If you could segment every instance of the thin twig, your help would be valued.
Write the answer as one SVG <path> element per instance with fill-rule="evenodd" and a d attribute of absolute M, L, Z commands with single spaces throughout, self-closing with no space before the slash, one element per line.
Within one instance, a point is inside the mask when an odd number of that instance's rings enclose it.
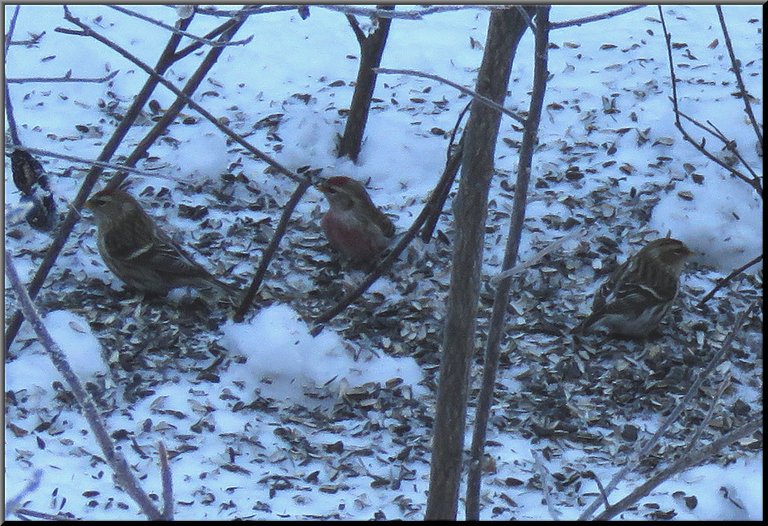
<path fill-rule="evenodd" d="M 516 274 L 536 264 L 547 255 L 553 252 L 562 246 L 567 241 L 575 238 L 580 239 L 586 235 L 586 229 L 583 228 L 559 238 L 552 242 L 543 249 L 539 251 L 532 257 L 526 261 L 500 273 L 490 278 L 489 283 L 493 286 L 497 286 L 501 280 Z"/>
<path fill-rule="evenodd" d="M 735 155 L 742 164 L 750 173 L 753 177 L 754 180 L 759 178 L 756 172 L 741 155 L 735 140 L 728 139 L 715 124 L 708 120 L 707 123 L 716 131 L 715 136 L 719 138 L 725 145 L 726 149 Z"/>
<path fill-rule="evenodd" d="M 5 502 L 5 508 L 4 512 L 6 517 L 15 513 L 18 507 L 24 499 L 38 488 L 43 474 L 43 469 L 36 469 L 32 474 L 32 476 L 26 483 L 24 487 L 20 490 L 16 496 L 10 499 Z"/>
<path fill-rule="evenodd" d="M 107 4 L 106 6 L 127 15 L 150 23 L 171 32 L 180 34 L 192 40 L 202 44 L 214 47 L 223 47 L 249 44 L 253 38 L 253 34 L 245 39 L 236 41 L 214 41 L 204 37 L 200 37 L 196 35 L 176 28 L 161 21 L 117 5 L 113 5 Z"/>
<path fill-rule="evenodd" d="M 538 472 L 544 495 L 544 497 L 549 513 L 553 520 L 557 521 L 562 513 L 555 508 L 549 489 L 547 471 L 543 463 L 539 454 L 536 450 L 530 450 L 534 460 L 534 465 Z"/>
<path fill-rule="evenodd" d="M 161 440 L 158 444 L 158 449 L 162 488 L 163 508 L 162 513 L 164 521 L 172 521 L 174 516 L 173 480 L 166 448 Z"/>
<path fill-rule="evenodd" d="M 707 413 L 701 423 L 697 427 L 695 432 L 683 451 L 683 454 L 687 454 L 695 447 L 696 447 L 701 436 L 708 426 L 721 399 L 726 389 L 730 386 L 731 376 L 730 371 L 721 382 L 714 396 L 710 402 L 710 406 Z"/>
<path fill-rule="evenodd" d="M 211 113 L 180 90 L 172 83 L 163 77 L 133 54 L 100 34 L 67 12 L 65 18 L 82 29 L 85 35 L 89 36 L 108 46 L 136 65 L 168 89 L 189 106 L 199 113 L 225 134 L 258 158 L 271 166 L 277 171 L 298 182 L 303 179 L 249 143 L 241 136 L 222 123 Z M 244 18 L 237 23 L 243 24 Z"/>
<path fill-rule="evenodd" d="M 52 514 L 31 510 L 24 508 L 20 508 L 15 511 L 16 515 L 23 520 L 28 520 L 27 517 L 30 517 L 50 521 L 75 521 L 82 520 L 60 513 L 56 514 Z"/>
<path fill-rule="evenodd" d="M 581 476 L 587 477 L 593 480 L 596 484 L 600 495 L 603 499 L 604 505 L 607 510 L 609 506 L 608 496 L 602 483 L 600 479 L 593 471 L 589 470 L 590 471 L 583 472 Z"/>
<path fill-rule="evenodd" d="M 196 13 L 201 15 L 217 17 L 245 17 L 276 12 L 293 11 L 297 10 L 302 5 L 288 5 L 260 6 L 256 5 L 250 6 L 246 6 L 241 9 L 236 11 L 230 10 L 222 10 L 215 8 L 209 8 L 198 5 L 196 7 Z M 175 7 L 170 5 L 166 7 L 171 7 L 175 9 Z"/>
<path fill-rule="evenodd" d="M 431 239 L 447 199 L 456 176 L 461 165 L 461 161 L 463 154 L 463 135 L 455 149 L 453 147 L 455 139 L 463 119 L 471 107 L 472 101 L 470 100 L 459 114 L 453 129 L 451 133 L 448 145 L 446 149 L 446 163 L 444 172 L 451 171 L 451 182 L 442 187 L 442 193 L 432 215 L 426 220 L 421 231 L 420 239 L 425 243 L 429 243 Z"/>
<path fill-rule="evenodd" d="M 490 99 L 454 82 L 440 76 L 413 70 L 385 68 L 373 68 L 377 74 L 397 74 L 408 75 L 426 78 L 446 84 L 452 87 L 494 109 L 512 118 L 521 124 L 525 124 L 526 120 L 510 110 L 508 110 Z"/>
<path fill-rule="evenodd" d="M 711 128 L 703 124 L 697 120 L 678 109 L 679 115 L 689 121 L 696 126 L 706 131 L 721 141 L 728 150 L 732 152 L 752 175 L 752 180 L 759 180 L 759 178 L 754 170 L 741 155 L 735 145 L 735 141 L 729 139 L 710 121 L 707 122 Z M 750 183 L 750 179 L 734 168 L 732 168 L 732 171 L 737 177 Z"/>
<path fill-rule="evenodd" d="M 33 36 L 33 38 L 26 40 L 11 40 L 9 46 L 29 46 L 38 45 L 46 32 L 44 31 L 39 34 Z"/>
<path fill-rule="evenodd" d="M 696 306 L 700 307 L 715 295 L 715 293 L 726 285 L 736 276 L 743 272 L 750 267 L 762 261 L 763 259 L 763 254 L 761 254 L 736 269 L 724 278 L 720 279 L 712 290 L 708 293 L 698 302 Z"/>
<path fill-rule="evenodd" d="M 191 43 L 174 54 L 172 58 L 174 62 L 178 61 L 201 48 L 204 45 L 200 42 L 196 41 Z M 231 19 L 205 34 L 203 38 L 207 40 L 211 40 L 218 37 L 223 33 L 231 28 L 236 18 L 232 17 Z"/>
<path fill-rule="evenodd" d="M 135 168 L 125 164 L 118 164 L 84 158 L 76 156 L 54 152 L 49 150 L 26 147 L 21 148 L 32 154 L 46 157 L 50 157 L 103 168 L 107 168 L 120 171 L 124 171 L 148 177 L 153 177 L 170 178 L 167 176 L 153 173 Z M 177 182 L 183 182 L 181 179 Z M 177 180 L 172 178 L 170 179 Z"/>
<path fill-rule="evenodd" d="M 455 143 L 455 138 L 460 128 L 460 125 L 464 117 L 470 109 L 471 105 L 471 101 L 469 101 L 458 115 L 456 122 L 450 136 L 448 147 L 446 153 L 446 162 L 448 163 L 452 156 L 452 148 Z"/>
<path fill-rule="evenodd" d="M 5 37 L 4 44 L 4 56 L 7 62 L 7 57 L 9 48 L 11 44 L 12 38 L 15 31 L 15 28 L 19 12 L 20 12 L 20 5 L 16 5 L 14 11 L 12 15 L 9 23 L 9 27 Z"/>
<path fill-rule="evenodd" d="M 434 5 L 429 7 L 407 11 L 391 11 L 375 8 L 358 7 L 347 5 L 337 5 L 321 4 L 312 7 L 326 9 L 350 15 L 365 16 L 373 18 L 386 18 L 408 20 L 420 20 L 425 16 L 433 14 L 457 11 L 467 9 L 494 10 L 500 10 L 512 8 L 512 6 L 500 5 Z"/>
<path fill-rule="evenodd" d="M 647 6 L 645 5 L 636 5 L 610 11 L 602 14 L 595 15 L 559 22 L 555 22 L 550 25 L 552 30 L 589 23 L 606 19 L 629 13 Z"/>
<path fill-rule="evenodd" d="M 684 396 L 662 422 L 655 434 L 632 454 L 625 464 L 614 476 L 606 487 L 606 494 L 610 494 L 624 477 L 644 458 L 652 451 L 661 437 L 688 405 L 710 373 L 718 366 L 729 351 L 736 334 L 740 330 L 743 323 L 757 304 L 754 300 L 749 306 L 738 315 L 731 330 L 719 349 L 712 357 L 706 366 L 698 375 Z M 579 520 L 588 520 L 599 506 L 601 499 L 595 499 L 580 515 Z"/>
<path fill-rule="evenodd" d="M 464 149 L 464 142 L 463 135 L 453 153 L 449 148 L 449 156 L 444 169 L 443 176 L 447 178 L 446 184 L 440 186 L 440 194 L 435 196 L 436 202 L 432 210 L 432 214 L 425 220 L 421 233 L 421 239 L 424 243 L 428 243 L 431 239 L 450 192 L 461 165 Z"/>
<path fill-rule="evenodd" d="M 11 100 L 8 81 L 7 76 L 4 80 L 5 106 L 8 123 L 8 127 L 12 142 L 16 145 L 20 145 L 20 139 L 18 133 L 18 128 L 15 119 L 13 107 Z M 10 44 L 15 28 L 18 15 L 20 11 L 20 5 L 16 5 L 9 24 L 9 28 L 5 38 L 4 46 L 5 52 L 4 56 L 7 63 L 8 52 Z"/>
<path fill-rule="evenodd" d="M 12 84 L 16 83 L 20 84 L 25 83 L 66 83 L 70 82 L 93 83 L 101 83 L 106 82 L 114 78 L 119 72 L 119 70 L 114 70 L 106 76 L 99 78 L 72 77 L 68 75 L 60 77 L 48 77 L 12 78 L 7 78 L 7 82 Z"/>
<path fill-rule="evenodd" d="M 725 447 L 761 429 L 763 425 L 763 418 L 761 414 L 760 417 L 741 426 L 709 444 L 699 449 L 695 453 L 684 456 L 667 467 L 636 488 L 627 496 L 608 508 L 593 520 L 598 521 L 607 521 L 636 503 L 665 481 L 713 456 Z"/>
<path fill-rule="evenodd" d="M 347 5 L 319 4 L 312 8 L 320 8 L 357 16 L 365 16 L 373 18 L 385 18 L 405 20 L 422 20 L 424 16 L 441 13 L 470 9 L 493 11 L 512 8 L 512 6 L 504 5 L 434 5 L 420 9 L 400 11 L 392 11 L 374 8 L 369 8 Z M 225 10 L 198 6 L 195 11 L 202 15 L 220 17 L 230 17 L 236 14 L 243 16 L 249 16 L 280 11 L 294 11 L 307 4 L 295 4 L 297 5 L 255 6 L 247 8 L 242 14 L 238 11 Z"/>
<path fill-rule="evenodd" d="M 102 421 L 99 413 L 92 399 L 69 364 L 65 354 L 53 339 L 45 326 L 16 269 L 10 252 L 6 248 L 5 255 L 6 274 L 25 317 L 33 328 L 38 340 L 50 358 L 54 366 L 64 379 L 78 404 L 92 431 L 97 443 L 104 454 L 105 461 L 112 469 L 120 485 L 140 507 L 147 518 L 151 520 L 159 520 L 163 517 L 139 484 L 121 451 L 116 448 Z"/>
<path fill-rule="evenodd" d="M 741 73 L 741 63 L 736 57 L 733 48 L 731 39 L 724 18 L 721 5 L 715 5 L 723 32 L 726 45 L 732 65 L 733 71 L 736 77 L 740 93 L 745 105 L 745 110 L 749 117 L 759 144 L 763 144 L 763 136 L 753 112 L 749 97 L 744 84 Z"/>
<path fill-rule="evenodd" d="M 662 7 L 659 4 L 658 9 L 664 34 L 667 51 L 670 73 L 672 92 L 671 100 L 673 104 L 673 110 L 675 114 L 675 125 L 682 134 L 684 139 L 706 157 L 728 171 L 735 176 L 748 184 L 762 197 L 763 191 L 759 179 L 751 179 L 734 168 L 725 163 L 707 150 L 704 146 L 703 139 L 701 144 L 697 141 L 685 130 L 680 119 L 681 113 L 679 106 L 676 86 L 677 82 L 674 66 L 671 42 L 671 35 L 667 29 Z M 690 121 L 692 119 L 686 116 Z"/>
<path fill-rule="evenodd" d="M 269 265 L 287 229 L 290 218 L 295 208 L 311 184 L 312 177 L 308 177 L 300 181 L 287 204 L 284 206 L 280 220 L 273 236 L 269 244 L 262 254 L 262 258 L 259 266 L 249 287 L 233 317 L 234 321 L 238 323 L 242 322 L 245 314 L 253 302 L 255 295 L 260 287 Z"/>

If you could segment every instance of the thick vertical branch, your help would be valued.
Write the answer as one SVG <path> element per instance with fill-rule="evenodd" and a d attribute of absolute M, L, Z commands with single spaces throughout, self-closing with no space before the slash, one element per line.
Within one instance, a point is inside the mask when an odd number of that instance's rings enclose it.
<path fill-rule="evenodd" d="M 429 492 L 426 516 L 426 520 L 456 520 L 459 489 L 462 464 L 470 364 L 473 351 L 479 295 L 479 283 L 487 210 L 488 193 L 494 164 L 494 156 L 501 116 L 499 112 L 475 100 L 473 104 L 464 136 L 464 147 L 461 180 L 454 206 L 454 215 L 456 227 L 450 289 L 447 305 L 433 442 Z M 516 9 L 491 13 L 484 55 L 478 76 L 476 92 L 502 105 L 505 97 L 516 47 L 527 25 Z"/>
<path fill-rule="evenodd" d="M 547 67 L 550 6 L 538 6 L 536 10 L 535 56 L 532 94 L 529 109 L 529 116 L 525 125 L 519 159 L 512 213 L 502 270 L 510 269 L 517 260 L 525 213 L 533 153 L 537 140 L 539 125 L 548 75 Z M 488 420 L 492 403 L 499 358 L 500 341 L 506 313 L 511 282 L 511 277 L 505 277 L 499 284 L 496 290 L 485 353 L 482 386 L 478 397 L 469 468 L 466 500 L 467 520 L 479 520 L 479 499 L 481 483 L 482 463 Z"/>
<path fill-rule="evenodd" d="M 338 147 L 338 157 L 347 156 L 356 163 L 360 152 L 365 129 L 376 82 L 376 75 L 372 69 L 380 65 L 387 39 L 391 22 L 391 18 L 378 18 L 378 27 L 373 33 L 366 37 L 362 36 L 362 33 L 353 17 L 350 22 L 360 44 L 361 54 L 360 63 L 354 92 L 344 132 Z M 382 5 L 379 9 L 393 10 L 395 5 Z"/>

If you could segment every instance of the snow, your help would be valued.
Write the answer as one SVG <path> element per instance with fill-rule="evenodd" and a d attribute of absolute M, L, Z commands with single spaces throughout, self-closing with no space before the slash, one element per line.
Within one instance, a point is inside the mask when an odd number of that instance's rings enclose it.
<path fill-rule="evenodd" d="M 290 399 L 299 401 L 304 398 L 302 382 L 310 382 L 315 386 L 327 386 L 331 383 L 334 390 L 338 390 L 341 384 L 352 387 L 369 382 L 384 382 L 394 377 L 401 377 L 407 384 L 417 386 L 422 376 L 417 363 L 411 358 L 394 358 L 384 355 L 367 357 L 359 363 L 351 359 L 345 347 L 345 343 L 338 335 L 325 331 L 314 338 L 309 332 L 309 328 L 296 312 L 286 305 L 277 305 L 264 309 L 248 323 L 229 323 L 223 327 L 222 345 L 232 352 L 245 355 L 248 359 L 246 366 L 232 372 L 230 382 L 252 383 L 255 378 L 269 377 L 269 381 L 260 385 L 264 395 L 279 399 Z"/>
<path fill-rule="evenodd" d="M 388 355 L 393 337 L 355 339 L 331 325 L 314 337 L 299 305 L 271 301 L 241 323 L 213 318 L 212 339 L 226 351 L 228 362 L 211 382 L 196 377 L 198 370 L 171 369 L 151 393 L 103 413 L 109 432 L 124 431 L 135 443 L 119 442 L 146 491 L 161 495 L 156 444 L 163 439 L 171 451 L 177 519 L 374 518 L 379 510 L 389 519 L 423 518 L 430 467 L 420 458 L 409 463 L 408 451 L 421 447 L 390 431 L 401 421 L 396 411 L 354 407 L 355 418 L 339 418 L 333 411 L 347 400 L 380 389 L 402 399 L 406 412 L 434 406 L 434 389 L 425 382 L 427 371 L 414 357 Z M 564 109 L 544 108 L 532 180 L 549 172 L 562 173 L 570 165 L 597 170 L 562 190 L 578 199 L 614 182 L 624 195 L 651 182 L 659 184 L 647 224 L 616 239 L 623 254 L 631 253 L 646 232 L 671 233 L 697 251 L 696 263 L 709 270 L 684 278 L 684 285 L 709 290 L 714 279 L 762 253 L 762 202 L 749 187 L 697 153 L 674 128 L 665 47 L 656 7 L 647 7 L 616 19 L 553 31 L 546 104 L 559 103 Z M 450 131 L 467 98 L 441 83 L 408 76 L 381 75 L 359 164 L 334 156 L 336 136 L 342 132 L 357 67 L 358 47 L 343 14 L 313 6 L 308 21 L 289 11 L 251 17 L 235 38 L 254 37 L 248 44 L 227 48 L 194 99 L 288 168 L 324 168 L 323 175 L 345 175 L 367 182 L 373 200 L 392 216 L 399 233 L 410 226 L 443 169 L 447 139 L 432 128 Z M 24 409 L 6 407 L 5 433 L 5 498 L 14 497 L 39 468 L 44 471 L 40 487 L 24 497 L 25 508 L 95 520 L 141 519 L 137 506 L 114 485 L 85 420 L 53 384 L 61 380 L 26 323 L 5 361 L 5 392 L 12 392 Z M 61 6 L 23 5 L 13 39 L 46 32 L 37 46 L 12 46 L 6 58 L 7 77 L 100 77 L 119 69 L 110 86 L 96 83 L 9 84 L 23 144 L 89 158 L 96 158 L 116 123 L 98 103 L 116 101 L 122 112 L 144 83 L 147 75 L 121 57 L 90 39 L 55 32 L 65 26 Z M 713 6 L 665 6 L 673 42 L 686 42 L 695 60 L 675 51 L 682 111 L 717 124 L 763 175 L 752 129 L 745 121 Z M 294 185 L 281 176 L 263 176 L 264 164 L 245 157 L 211 124 L 200 118 L 194 125 L 175 123 L 168 129 L 171 140 L 154 143 L 149 154 L 158 158 L 156 176 L 131 176 L 131 193 L 168 187 L 163 203 L 210 204 L 216 199 L 205 193 L 181 192 L 181 186 L 214 184 L 238 162 L 251 187 L 284 204 Z M 726 464 L 703 464 L 663 483 L 622 519 L 647 518 L 644 502 L 675 511 L 679 520 L 760 520 L 763 516 L 761 448 Z M 479 8 L 427 16 L 421 21 L 394 21 L 382 66 L 431 72 L 472 88 L 483 52 L 469 41 L 484 43 L 489 13 Z M 540 451 L 548 441 L 533 441 L 508 428 L 489 430 L 489 452 L 500 469 L 484 485 L 483 518 L 550 520 L 540 488 L 505 486 L 504 479 L 535 474 L 531 451 Z M 106 323 L 92 325 L 83 308 L 47 308 L 44 323 L 83 382 L 101 383 L 113 392 L 124 393 L 129 376 L 114 375 L 104 357 L 125 354 L 127 348 L 100 343 Z M 165 44 L 167 32 L 103 6 L 70 5 L 74 14 L 152 65 Z M 725 15 L 757 115 L 762 115 L 762 12 L 757 6 L 724 6 Z M 93 224 L 86 218 L 79 223 L 64 252 L 67 271 L 97 295 L 123 287 L 102 264 L 95 249 Z M 543 216 L 573 217 L 574 211 L 547 192 L 532 191 L 526 224 L 540 230 L 521 239 L 521 261 L 529 260 L 537 246 L 561 236 L 542 221 Z M 527 110 L 533 40 L 528 32 L 519 44 L 506 107 Z M 67 162 L 42 158 L 61 210 L 78 190 L 84 168 Z M 21 277 L 27 282 L 40 262 L 29 254 L 47 247 L 47 235 L 25 230 L 23 239 L 5 238 Z M 593 470 L 604 484 L 618 468 L 607 452 L 605 465 L 585 464 L 583 451 L 564 447 L 564 453 L 543 462 L 551 473 L 575 466 Z M 518 152 L 500 140 L 492 198 L 508 213 L 510 201 L 497 180 L 515 172 Z M 244 206 L 234 214 L 211 207 L 210 221 L 222 221 L 221 234 L 238 222 L 275 220 L 267 211 Z M 171 206 L 150 211 L 177 231 L 195 238 L 198 221 L 181 218 Z M 21 227 L 16 212 L 20 197 L 6 163 L 6 227 Z M 551 20 L 565 20 L 605 11 L 607 6 L 554 6 Z M 392 275 L 377 282 L 368 293 L 394 301 L 407 300 Z M 310 188 L 296 215 L 309 223 L 325 205 L 321 195 Z M 182 86 L 200 60 L 194 52 L 165 75 Z M 488 235 L 485 271 L 492 276 L 503 255 L 503 234 L 498 244 Z M 159 5 L 130 7 L 173 25 L 176 11 Z M 253 125 L 271 114 L 282 114 L 277 141 Z M 658 415 L 638 414 L 632 423 L 648 435 L 658 427 Z M 301 411 L 328 418 L 328 429 L 297 424 Z M 202 35 L 223 20 L 197 16 L 189 31 Z M 580 496 L 580 505 L 558 507 L 563 519 L 575 519 L 593 497 Z M 288 286 L 309 294 L 316 285 L 307 275 L 293 275 Z M 645 479 L 634 472 L 610 498 L 613 503 Z M 761 388 L 746 381 L 735 386 L 739 397 L 759 400 Z M 127 155 L 149 127 L 135 126 L 118 155 Z M 504 118 L 499 136 L 519 141 L 518 123 Z M 511 392 L 521 388 L 516 365 L 500 380 Z M 500 493 L 509 495 L 518 506 L 496 516 Z M 175 97 L 162 87 L 151 97 L 166 109 Z M 620 234 L 598 221 L 588 238 Z M 234 196 L 238 203 L 253 204 L 254 196 L 239 185 Z M 234 274 L 250 272 L 249 261 L 230 260 Z M 596 483 L 584 477 L 580 493 L 598 493 Z M 691 163 L 705 183 L 695 183 L 683 164 Z M 123 312 L 147 312 L 135 298 Z M 603 103 L 614 99 L 619 113 L 603 113 Z M 691 510 L 680 495 L 696 495 L 698 505 Z M 15 6 L 4 5 L 6 32 Z M 648 141 L 639 141 L 637 130 L 648 130 Z M 579 244 L 574 240 L 562 248 L 568 254 Z M 344 453 L 329 453 L 342 440 Z M 92 133 L 83 133 L 74 126 L 87 125 Z M 363 274 L 350 273 L 346 285 Z M 306 103 L 292 95 L 310 94 Z M 246 239 L 243 246 L 264 247 Z M 181 292 L 168 299 L 178 305 Z M 373 485 L 379 476 L 390 484 Z M 659 190 L 674 181 L 673 191 Z"/>

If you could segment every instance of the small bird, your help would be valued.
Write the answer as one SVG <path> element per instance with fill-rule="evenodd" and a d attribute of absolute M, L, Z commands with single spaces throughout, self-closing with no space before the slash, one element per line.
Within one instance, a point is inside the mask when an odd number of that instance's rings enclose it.
<path fill-rule="evenodd" d="M 637 253 L 630 257 L 611 274 L 598 290 L 594 296 L 591 314 L 573 330 L 583 332 L 594 325 L 606 327 L 611 333 L 631 337 L 647 336 L 659 323 L 668 312 L 678 293 L 679 285 L 679 278 L 686 260 L 694 254 L 683 242 L 670 238 L 662 238 L 650 242 Z"/>
<path fill-rule="evenodd" d="M 166 295 L 171 289 L 188 285 L 197 286 L 214 285 L 230 294 L 236 293 L 237 289 L 217 279 L 187 255 L 154 221 L 134 198 L 124 191 L 106 189 L 95 194 L 84 205 L 93 212 L 98 228 L 97 242 L 99 251 L 107 267 L 128 286 L 148 294 Z"/>
<path fill-rule="evenodd" d="M 47 176 L 41 163 L 25 150 L 18 148 L 11 153 L 11 161 L 13 181 L 22 194 L 20 201 L 27 209 L 25 217 L 28 224 L 39 231 L 51 231 L 57 222 L 56 206 L 53 195 L 50 189 Z"/>
<path fill-rule="evenodd" d="M 389 244 L 395 234 L 395 227 L 391 221 L 372 201 L 363 185 L 349 177 L 334 176 L 317 185 L 328 200 L 330 206 L 322 220 L 322 228 L 332 247 L 355 264 L 370 264 Z"/>

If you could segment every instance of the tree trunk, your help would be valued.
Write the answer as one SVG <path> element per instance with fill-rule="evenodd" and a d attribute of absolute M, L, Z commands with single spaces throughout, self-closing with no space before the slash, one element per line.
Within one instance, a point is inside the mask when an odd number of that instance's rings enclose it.
<path fill-rule="evenodd" d="M 473 352 L 479 293 L 479 282 L 482 259 L 489 187 L 494 164 L 494 157 L 501 113 L 474 100 L 464 136 L 465 141 L 460 185 L 454 207 L 456 233 L 452 263 L 452 273 L 445 325 L 433 443 L 429 493 L 426 514 L 426 520 L 456 520 L 462 465 L 470 365 Z M 476 92 L 502 105 L 505 97 L 516 47 L 527 26 L 518 9 L 508 9 L 491 13 L 483 60 L 478 75 Z"/>
<path fill-rule="evenodd" d="M 547 66 L 548 55 L 549 15 L 550 6 L 537 6 L 533 84 L 532 94 L 520 149 L 517 175 L 512 213 L 503 265 L 503 271 L 512 268 L 517 260 L 521 235 L 524 223 L 528 189 L 530 180 L 533 152 L 537 141 L 538 131 L 548 75 Z M 507 277 L 498 284 L 495 295 L 493 309 L 489 326 L 484 361 L 482 384 L 476 401 L 475 424 L 472 441 L 469 467 L 466 486 L 466 520 L 479 520 L 482 467 L 488 420 L 494 396 L 494 390 L 499 359 L 501 339 L 509 300 L 509 293 L 511 286 L 511 277 Z"/>
<path fill-rule="evenodd" d="M 366 37 L 362 33 L 354 17 L 348 17 L 360 45 L 361 55 L 356 83 L 344 132 L 338 147 L 338 157 L 348 156 L 353 162 L 357 162 L 361 147 L 366 124 L 375 87 L 376 77 L 372 68 L 379 68 L 387 39 L 391 22 L 391 18 L 378 18 L 378 27 L 374 32 Z M 376 8 L 394 10 L 395 5 L 383 5 Z"/>

